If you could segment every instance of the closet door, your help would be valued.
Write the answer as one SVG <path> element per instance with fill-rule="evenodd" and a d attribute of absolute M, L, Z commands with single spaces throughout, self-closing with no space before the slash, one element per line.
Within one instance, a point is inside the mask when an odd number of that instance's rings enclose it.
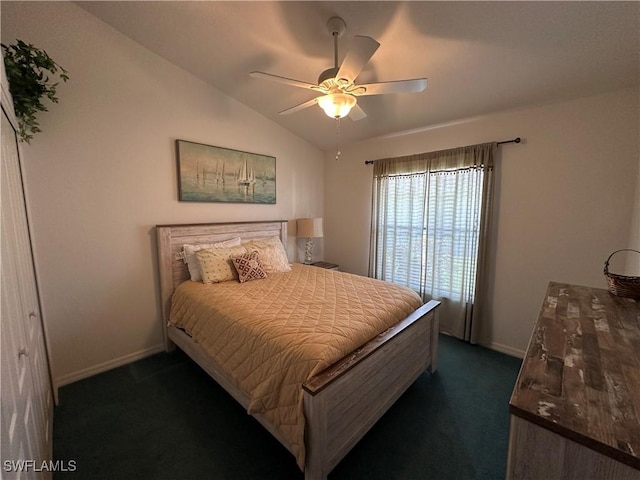
<path fill-rule="evenodd" d="M 2 479 L 25 478 L 51 479 L 51 474 L 42 464 L 51 460 L 51 435 L 53 408 L 52 391 L 31 247 L 23 187 L 23 182 L 16 134 L 11 121 L 12 112 L 5 101 L 7 97 L 3 90 L 2 101 L 2 150 L 0 178 L 1 210 L 0 216 L 1 248 L 0 256 L 1 286 L 0 328 L 2 375 L 0 379 L 1 413 L 1 427 L 0 431 L 2 464 L 0 468 Z"/>

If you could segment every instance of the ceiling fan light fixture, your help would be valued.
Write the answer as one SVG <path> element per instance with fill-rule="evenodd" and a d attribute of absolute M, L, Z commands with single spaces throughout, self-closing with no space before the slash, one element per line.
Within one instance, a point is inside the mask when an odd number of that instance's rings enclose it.
<path fill-rule="evenodd" d="M 332 93 L 319 98 L 317 102 L 327 115 L 332 118 L 342 118 L 348 115 L 350 111 L 356 104 L 356 98 L 352 95 L 341 93 Z"/>

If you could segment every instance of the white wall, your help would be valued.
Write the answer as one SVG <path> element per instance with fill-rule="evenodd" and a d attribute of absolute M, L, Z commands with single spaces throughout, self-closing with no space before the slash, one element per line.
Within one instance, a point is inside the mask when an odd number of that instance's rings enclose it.
<path fill-rule="evenodd" d="M 634 200 L 634 204 L 631 222 L 629 242 L 626 248 L 633 249 L 640 251 L 640 168 L 640 152 L 638 152 L 638 164 L 639 164 L 635 191 Z M 638 255 L 630 252 L 627 256 L 627 262 L 623 270 L 614 272 L 626 275 L 639 276 L 640 274 L 640 260 Z"/>
<path fill-rule="evenodd" d="M 16 37 L 43 49 L 70 73 L 70 82 L 59 87 L 60 102 L 40 117 L 43 131 L 23 151 L 26 164 L 26 179 L 45 323 L 50 344 L 54 380 L 60 385 L 159 350 L 162 342 L 154 231 L 155 224 L 288 219 L 323 215 L 323 153 L 277 125 L 135 43 L 70 2 L 2 2 L 2 43 L 13 43 Z M 178 202 L 174 139 L 182 139 L 275 156 L 277 164 L 277 205 L 252 205 Z"/>
<path fill-rule="evenodd" d="M 640 249 L 637 232 L 632 233 L 632 220 L 637 229 L 638 207 L 633 208 L 639 170 L 639 152 L 638 89 L 632 89 L 562 103 L 478 118 L 416 132 L 370 140 L 343 150 L 343 156 L 337 162 L 331 152 L 325 154 L 325 259 L 342 265 L 340 269 L 360 274 L 367 274 L 368 263 L 372 167 L 363 164 L 366 160 L 439 150 L 458 146 L 523 137 L 523 143 L 501 146 L 498 164 L 496 213 L 494 227 L 490 316 L 492 320 L 483 330 L 480 342 L 511 354 L 521 354 L 525 349 L 549 280 L 607 288 L 602 271 L 604 261 L 611 252 L 635 242 L 635 248 Z"/>

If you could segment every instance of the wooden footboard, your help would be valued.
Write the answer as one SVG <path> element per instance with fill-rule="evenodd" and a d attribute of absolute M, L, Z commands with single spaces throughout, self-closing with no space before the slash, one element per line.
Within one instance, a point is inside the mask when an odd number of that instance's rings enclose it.
<path fill-rule="evenodd" d="M 438 323 L 436 309 L 440 302 L 431 301 L 420 308 L 404 320 L 333 366 L 313 378 L 303 386 L 306 424 L 306 453 L 305 480 L 316 480 L 325 479 L 329 473 L 419 376 L 427 369 L 433 373 L 437 366 L 437 345 Z"/>

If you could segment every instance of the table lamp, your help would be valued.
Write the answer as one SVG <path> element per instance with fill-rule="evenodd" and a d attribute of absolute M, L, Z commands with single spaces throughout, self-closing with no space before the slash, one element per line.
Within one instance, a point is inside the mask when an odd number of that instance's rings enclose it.
<path fill-rule="evenodd" d="M 297 232 L 296 235 L 299 238 L 306 238 L 305 253 L 305 257 L 304 264 L 312 264 L 313 239 L 323 237 L 322 218 L 301 218 L 296 221 Z"/>

